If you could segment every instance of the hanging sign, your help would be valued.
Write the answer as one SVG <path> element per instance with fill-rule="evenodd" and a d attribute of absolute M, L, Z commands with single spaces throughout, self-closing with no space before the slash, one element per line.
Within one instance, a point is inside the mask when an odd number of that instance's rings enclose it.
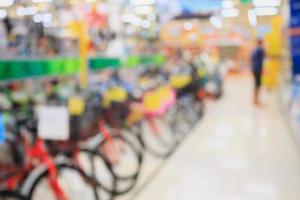
<path fill-rule="evenodd" d="M 38 135 L 41 139 L 50 140 L 58 140 L 65 141 L 69 139 L 70 132 L 69 123 L 69 112 L 67 108 L 66 107 L 58 106 L 41 106 L 37 108 L 38 118 Z"/>

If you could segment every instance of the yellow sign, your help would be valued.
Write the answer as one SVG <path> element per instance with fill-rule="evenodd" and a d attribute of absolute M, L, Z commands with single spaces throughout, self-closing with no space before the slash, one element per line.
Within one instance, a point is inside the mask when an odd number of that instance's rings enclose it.
<path fill-rule="evenodd" d="M 78 21 L 70 24 L 69 28 L 72 33 L 77 36 L 79 43 L 79 47 L 80 67 L 80 79 L 81 85 L 84 89 L 87 85 L 88 81 L 88 63 L 87 65 L 88 52 L 89 38 L 88 36 L 86 24 L 82 21 Z"/>
<path fill-rule="evenodd" d="M 266 45 L 266 50 L 268 58 L 266 60 L 264 64 L 264 73 L 263 80 L 264 84 L 267 88 L 271 89 L 275 88 L 278 84 L 278 80 L 280 71 L 281 64 L 282 66 L 281 60 L 281 56 L 283 52 L 284 47 L 283 42 L 283 33 L 282 35 L 283 20 L 282 16 L 276 16 L 274 17 L 273 17 L 271 22 L 272 26 L 272 29 L 270 33 L 266 35 L 265 39 Z"/>

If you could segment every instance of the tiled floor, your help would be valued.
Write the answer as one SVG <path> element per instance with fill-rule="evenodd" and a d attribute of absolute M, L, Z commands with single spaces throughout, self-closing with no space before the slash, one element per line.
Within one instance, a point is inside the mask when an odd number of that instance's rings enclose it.
<path fill-rule="evenodd" d="M 225 97 L 208 108 L 205 119 L 199 123 L 192 133 L 154 179 L 135 199 L 140 200 L 235 200 L 300 200 L 300 155 L 282 119 L 274 94 L 264 94 L 265 108 L 256 108 L 251 103 L 251 91 L 252 85 L 250 77 L 244 77 L 233 77 L 227 80 Z"/>

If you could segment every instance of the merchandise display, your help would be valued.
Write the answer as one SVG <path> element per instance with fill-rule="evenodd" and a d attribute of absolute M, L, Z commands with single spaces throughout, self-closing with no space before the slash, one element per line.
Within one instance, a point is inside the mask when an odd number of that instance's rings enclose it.
<path fill-rule="evenodd" d="M 179 74 L 168 71 L 163 67 L 159 68 L 155 67 L 140 68 L 123 68 L 136 75 L 131 82 L 126 82 L 119 71 L 124 69 L 111 69 L 107 72 L 98 72 L 102 75 L 108 73 L 108 82 L 96 77 L 90 81 L 88 88 L 81 90 L 75 76 L 56 78 L 24 80 L 9 83 L 9 89 L 2 85 L 1 110 L 2 134 L 3 139 L 2 143 L 3 147 L 14 159 L 9 163 L 5 163 L 6 158 L 1 158 L 1 173 L 6 174 L 3 184 L 14 183 L 11 187 L 3 187 L 5 192 L 20 191 L 29 199 L 45 198 L 42 193 L 52 194 L 58 198 L 74 199 L 75 197 L 89 199 L 98 199 L 105 191 L 105 196 L 110 199 L 128 192 L 135 186 L 142 169 L 144 150 L 160 158 L 166 158 L 170 156 L 188 132 L 189 128 L 195 124 L 204 113 L 204 105 L 205 95 L 199 97 L 199 93 L 205 94 L 206 89 L 205 85 L 201 84 L 202 79 L 210 78 L 205 72 L 195 76 L 189 72 L 184 75 L 189 80 L 182 84 L 172 84 L 176 79 L 182 79 Z M 64 188 L 73 177 L 66 177 L 70 174 L 77 174 L 78 178 L 85 186 L 79 196 L 73 196 L 79 188 Z M 197 67 L 181 60 L 187 70 L 197 71 Z M 107 175 L 99 174 L 97 167 L 105 168 Z M 33 180 L 26 179 L 36 173 L 40 174 Z M 44 181 L 50 182 L 49 188 L 45 188 Z M 58 173 L 63 175 L 65 170 L 66 176 L 56 177 Z M 46 167 L 43 171 L 39 172 L 39 167 Z M 64 185 L 60 185 L 59 179 L 64 181 Z M 102 177 L 109 176 L 109 181 Z M 18 142 L 22 146 L 15 146 Z"/>
<path fill-rule="evenodd" d="M 128 200 L 137 199 L 140 192 L 146 188 L 163 165 L 173 159 L 187 140 L 194 137 L 207 116 L 216 116 L 215 121 L 207 129 L 215 138 L 186 157 L 192 160 L 197 153 L 204 155 L 199 171 L 211 170 L 204 163 L 217 158 L 213 165 L 226 168 L 226 173 L 247 170 L 256 160 L 244 160 L 245 151 L 238 148 L 255 147 L 257 141 L 263 143 L 264 135 L 250 145 L 244 145 L 244 141 L 252 139 L 242 132 L 237 137 L 229 121 L 235 107 L 241 109 L 236 124 L 240 129 L 261 131 L 260 125 L 251 123 L 265 106 L 258 101 L 279 92 L 285 111 L 300 142 L 300 106 L 300 82 L 298 71 L 299 17 L 297 0 L 112 0 L 0 0 L 0 200 Z M 187 186 L 214 184 L 213 178 L 195 183 L 190 183 L 190 175 L 181 180 L 179 174 L 170 171 L 170 180 L 178 177 L 177 185 L 188 183 Z M 276 190 L 263 185 L 259 188 L 250 185 L 242 189 L 248 199 L 256 197 L 249 195 L 252 191 L 267 192 Z M 249 77 L 255 81 L 252 85 L 254 98 L 244 94 L 250 87 L 240 84 Z M 178 191 L 169 190 L 167 195 L 161 195 L 161 200 L 176 199 Z M 233 88 L 242 89 L 240 101 L 235 100 L 229 95 L 238 96 Z M 181 165 L 183 161 L 178 161 L 178 166 L 170 166 L 190 172 L 189 167 Z M 290 35 L 282 33 L 290 22 Z M 253 111 L 247 106 L 254 99 Z M 191 196 L 177 199 L 198 199 Z M 213 136 L 204 135 L 202 141 Z M 261 144 L 257 151 L 264 152 Z M 270 198 L 266 195 L 261 199 L 278 199 Z M 239 102 L 232 106 L 229 102 Z M 268 157 L 263 154 L 256 157 Z M 216 196 L 208 199 L 220 199 Z M 235 199 L 233 195 L 227 199 Z M 224 164 L 229 160 L 233 162 Z"/>

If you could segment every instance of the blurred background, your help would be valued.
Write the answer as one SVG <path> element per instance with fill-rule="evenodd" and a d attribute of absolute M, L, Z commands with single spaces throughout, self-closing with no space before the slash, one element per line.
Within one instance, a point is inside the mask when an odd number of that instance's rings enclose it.
<path fill-rule="evenodd" d="M 146 200 L 151 199 L 172 200 L 300 200 L 300 51 L 300 0 L 0 0 L 0 199 L 36 200 L 107 199 Z"/>

